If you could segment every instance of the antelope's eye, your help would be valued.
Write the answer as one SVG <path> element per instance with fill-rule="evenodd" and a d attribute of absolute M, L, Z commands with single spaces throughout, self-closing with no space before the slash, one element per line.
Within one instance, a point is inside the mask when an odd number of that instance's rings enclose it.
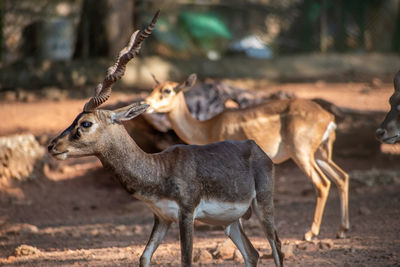
<path fill-rule="evenodd" d="M 171 89 L 168 88 L 164 90 L 163 93 L 167 94 L 171 93 Z"/>
<path fill-rule="evenodd" d="M 397 105 L 396 108 L 397 111 L 400 111 L 400 105 Z"/>
<path fill-rule="evenodd" d="M 80 125 L 84 128 L 88 128 L 92 126 L 92 122 L 87 121 L 83 121 L 83 123 L 82 121 Z"/>

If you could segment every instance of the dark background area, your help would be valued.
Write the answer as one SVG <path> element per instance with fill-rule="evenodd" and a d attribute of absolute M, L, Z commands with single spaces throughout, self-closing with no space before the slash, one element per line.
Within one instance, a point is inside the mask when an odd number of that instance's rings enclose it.
<path fill-rule="evenodd" d="M 200 1 L 80 0 L 38 0 L 34 1 L 24 0 L 0 0 L 1 49 L 1 76 L 0 91 L 41 89 L 50 86 L 66 89 L 73 95 L 73 91 L 85 92 L 84 88 L 95 84 L 111 60 L 125 44 L 134 29 L 143 28 L 150 20 L 156 10 L 161 9 L 161 16 L 154 33 L 145 43 L 139 60 L 119 85 L 123 87 L 147 89 L 152 85 L 151 72 L 161 80 L 182 79 L 191 72 L 196 72 L 200 78 L 236 78 L 247 77 L 281 82 L 318 80 L 349 81 L 370 80 L 369 76 L 376 74 L 389 81 L 399 67 L 400 5 L 398 0 L 337 1 L 329 0 L 269 0 L 237 1 L 219 0 Z"/>

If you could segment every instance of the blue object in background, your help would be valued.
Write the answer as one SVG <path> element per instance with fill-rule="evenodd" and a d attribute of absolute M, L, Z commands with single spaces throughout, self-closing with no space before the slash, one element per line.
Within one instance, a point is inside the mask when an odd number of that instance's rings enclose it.
<path fill-rule="evenodd" d="M 232 51 L 239 52 L 244 52 L 247 56 L 252 58 L 267 59 L 272 58 L 273 54 L 270 48 L 263 43 L 258 37 L 254 35 L 250 35 L 238 41 L 233 42 L 229 45 L 229 49 Z"/>

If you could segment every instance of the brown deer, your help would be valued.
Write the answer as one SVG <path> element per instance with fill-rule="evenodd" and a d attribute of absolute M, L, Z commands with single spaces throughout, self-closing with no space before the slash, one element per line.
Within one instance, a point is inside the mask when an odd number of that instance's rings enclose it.
<path fill-rule="evenodd" d="M 209 81 L 202 84 L 199 84 L 184 92 L 185 100 L 190 113 L 195 118 L 201 121 L 209 119 L 228 108 L 244 108 L 267 101 L 275 97 L 294 97 L 290 95 L 284 95 L 277 93 L 267 96 L 265 96 L 257 92 L 235 87 L 222 82 L 213 82 Z M 146 113 L 142 116 L 152 127 L 161 132 L 166 132 L 172 129 L 170 124 L 164 113 Z M 153 74 L 152 75 L 154 80 L 157 85 L 161 84 Z"/>
<path fill-rule="evenodd" d="M 192 87 L 196 80 L 196 74 L 191 74 L 186 81 L 180 84 L 173 82 L 167 82 L 156 85 L 152 92 L 144 101 L 150 105 L 148 113 L 158 112 L 165 113 L 177 135 L 186 143 L 200 145 L 225 140 L 241 140 L 252 139 L 259 145 L 272 160 L 276 164 L 291 158 L 311 180 L 317 193 L 317 199 L 313 222 L 311 228 L 304 236 L 308 241 L 319 234 L 320 226 L 325 205 L 331 184 L 328 177 L 332 179 L 338 187 L 341 204 L 341 222 L 337 237 L 341 238 L 345 237 L 345 233 L 349 228 L 348 199 L 348 175 L 332 161 L 332 146 L 335 139 L 335 129 L 334 116 L 312 101 L 300 99 L 272 100 L 262 104 L 243 109 L 233 110 L 226 110 L 212 118 L 204 121 L 197 120 L 191 116 L 186 104 L 183 91 Z"/>
<path fill-rule="evenodd" d="M 256 266 L 259 255 L 245 234 L 239 222 L 240 218 L 253 210 L 256 214 L 271 246 L 276 267 L 282 266 L 283 258 L 281 251 L 281 244 L 274 226 L 274 208 L 273 204 L 274 170 L 272 162 L 266 154 L 252 141 L 226 141 L 203 146 L 189 145 L 178 145 L 156 154 L 148 154 L 141 150 L 127 132 L 121 122 L 136 117 L 148 108 L 147 104 L 134 104 L 114 110 L 97 109 L 110 97 L 112 84 L 124 74 L 126 63 L 138 53 L 141 43 L 151 32 L 158 16 L 158 12 L 149 27 L 137 36 L 133 35 L 127 48 L 123 49 L 115 65 L 110 68 L 104 82 L 97 87 L 96 94 L 85 105 L 82 113 L 77 116 L 73 123 L 49 144 L 48 150 L 51 155 L 60 160 L 72 157 L 97 156 L 105 167 L 113 170 L 119 182 L 133 196 L 147 204 L 154 213 L 154 223 L 150 238 L 140 259 L 140 266 L 149 266 L 153 254 L 161 242 L 173 222 L 177 222 L 180 228 L 181 266 L 191 266 L 193 241 L 193 224 L 196 219 L 210 224 L 223 225 L 226 233 L 236 245 L 243 256 L 246 266 Z"/>
<path fill-rule="evenodd" d="M 389 101 L 391 108 L 387 114 L 384 120 L 380 126 L 376 131 L 376 135 L 377 139 L 384 143 L 392 144 L 398 142 L 400 139 L 400 71 L 394 76 L 394 92 L 390 98 Z"/>

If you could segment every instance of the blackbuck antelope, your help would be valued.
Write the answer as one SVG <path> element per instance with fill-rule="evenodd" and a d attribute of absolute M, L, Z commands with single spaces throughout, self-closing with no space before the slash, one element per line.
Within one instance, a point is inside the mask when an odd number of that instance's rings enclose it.
<path fill-rule="evenodd" d="M 172 222 L 179 222 L 181 249 L 181 266 L 191 266 L 193 241 L 193 224 L 195 219 L 208 223 L 225 226 L 225 232 L 236 245 L 243 256 L 246 266 L 257 266 L 258 254 L 246 236 L 239 222 L 240 218 L 252 210 L 257 215 L 271 246 L 276 267 L 282 266 L 283 258 L 281 251 L 281 244 L 274 226 L 274 208 L 273 204 L 274 172 L 272 161 L 253 141 L 227 141 L 203 146 L 189 145 L 178 145 L 156 154 L 147 154 L 141 150 L 127 132 L 121 122 L 136 117 L 148 108 L 147 104 L 134 104 L 114 110 L 103 110 L 97 108 L 109 98 L 112 84 L 124 74 L 126 63 L 138 53 L 142 41 L 151 33 L 157 18 L 158 12 L 149 27 L 137 36 L 133 35 L 128 46 L 122 50 L 116 64 L 110 68 L 104 82 L 97 87 L 96 94 L 85 105 L 82 113 L 77 116 L 73 123 L 49 144 L 48 150 L 51 155 L 60 160 L 72 157 L 80 157 L 94 155 L 98 157 L 104 166 L 113 170 L 119 182 L 133 196 L 147 204 L 154 213 L 154 225 L 148 242 L 140 260 L 140 266 L 149 266 L 153 254 L 162 241 Z"/>
<path fill-rule="evenodd" d="M 255 141 L 276 164 L 291 158 L 311 180 L 317 193 L 316 207 L 311 228 L 304 236 L 306 240 L 310 240 L 319 234 L 320 226 L 324 209 L 331 183 L 328 177 L 332 179 L 338 187 L 341 204 L 341 222 L 337 237 L 341 238 L 345 237 L 345 233 L 349 228 L 348 199 L 348 175 L 332 161 L 332 146 L 335 139 L 335 129 L 334 116 L 312 101 L 301 99 L 273 100 L 244 109 L 234 110 L 226 110 L 218 115 L 206 121 L 200 121 L 193 118 L 189 112 L 182 92 L 193 86 L 196 80 L 196 74 L 191 74 L 186 81 L 180 84 L 173 82 L 166 82 L 162 84 L 157 84 L 150 95 L 144 100 L 149 106 L 148 113 L 158 112 L 165 113 L 177 135 L 186 143 L 200 145 L 226 140 L 244 140 L 251 139 Z"/>
<path fill-rule="evenodd" d="M 398 142 L 400 139 L 400 71 L 394 76 L 394 92 L 390 98 L 389 101 L 391 107 L 384 120 L 380 126 L 376 131 L 376 136 L 378 140 L 385 143 L 392 144 Z"/>

